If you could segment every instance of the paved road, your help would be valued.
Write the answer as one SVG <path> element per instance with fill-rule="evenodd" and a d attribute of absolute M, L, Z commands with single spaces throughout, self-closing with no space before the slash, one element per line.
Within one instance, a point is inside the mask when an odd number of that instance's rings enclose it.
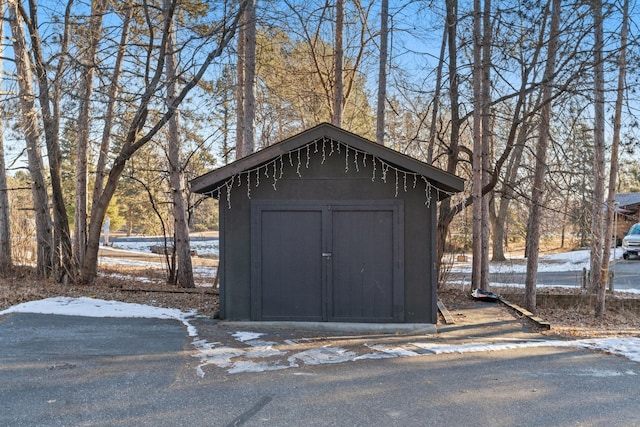
<path fill-rule="evenodd" d="M 630 289 L 636 290 L 640 290 L 640 259 L 634 259 L 632 260 L 619 260 L 610 266 L 610 270 L 614 272 L 614 289 L 622 291 Z M 543 286 L 581 287 L 583 271 L 572 271 L 550 272 L 540 271 L 537 276 L 538 285 Z M 498 272 L 494 272 L 490 274 L 489 279 L 491 283 L 516 284 L 524 285 L 525 281 L 525 273 L 516 273 L 510 272 L 504 273 Z M 470 273 L 449 273 L 450 280 L 470 280 Z"/>
<path fill-rule="evenodd" d="M 614 287 L 619 290 L 632 289 L 640 290 L 640 259 L 633 259 L 631 260 L 618 260 L 610 268 L 614 273 Z"/>
<path fill-rule="evenodd" d="M 580 425 L 625 426 L 638 425 L 640 393 L 640 365 L 627 359 L 573 348 L 538 348 L 466 354 L 433 355 L 318 365 L 302 365 L 298 368 L 269 372 L 233 374 L 213 365 L 204 367 L 204 377 L 198 375 L 196 368 L 199 362 L 193 355 L 194 348 L 183 326 L 178 321 L 143 319 L 108 319 L 26 314 L 0 315 L 0 426 L 119 426 L 145 425 L 158 426 L 449 426 L 571 426 Z M 211 341 L 218 339 L 220 325 L 202 319 L 197 328 Z M 357 337 L 370 342 L 390 339 L 386 337 Z M 452 334 L 464 332 L 464 326 L 450 329 Z M 392 337 L 395 343 L 416 338 Z M 471 329 L 476 340 L 482 330 Z"/>

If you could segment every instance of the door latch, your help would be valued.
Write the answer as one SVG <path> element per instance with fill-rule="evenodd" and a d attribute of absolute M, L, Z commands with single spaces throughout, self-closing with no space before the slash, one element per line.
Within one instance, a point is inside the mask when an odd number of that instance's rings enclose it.
<path fill-rule="evenodd" d="M 322 255 L 322 257 L 329 258 L 333 255 L 332 254 L 331 252 L 323 252 Z"/>

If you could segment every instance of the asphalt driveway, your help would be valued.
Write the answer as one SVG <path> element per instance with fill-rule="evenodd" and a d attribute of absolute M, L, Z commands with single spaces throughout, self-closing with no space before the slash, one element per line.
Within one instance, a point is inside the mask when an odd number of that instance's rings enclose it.
<path fill-rule="evenodd" d="M 426 354 L 413 357 L 374 358 L 319 364 L 305 363 L 305 359 L 295 359 L 296 367 L 233 374 L 219 364 L 203 364 L 202 354 L 247 344 L 233 335 L 233 328 L 204 319 L 194 321 L 200 335 L 195 339 L 187 335 L 184 325 L 174 320 L 94 318 L 28 314 L 0 315 L 0 426 L 121 426 L 142 425 L 165 426 L 287 426 L 294 425 L 317 426 L 418 426 L 431 425 L 502 426 L 637 425 L 640 414 L 639 364 L 628 359 L 571 347 L 528 347 L 476 353 Z M 490 342 L 535 340 L 541 337 L 513 318 L 478 306 L 477 312 L 456 313 L 460 322 L 437 335 L 420 337 L 420 341 L 441 343 Z M 274 363 L 274 358 L 289 359 L 292 351 L 301 352 L 338 346 L 347 352 L 378 345 L 413 350 L 416 337 L 379 335 L 311 334 L 307 331 L 280 329 L 263 331 L 260 340 L 279 343 L 282 354 L 267 355 L 264 360 Z M 212 344 L 207 348 L 196 348 L 195 340 Z M 484 325 L 475 323 L 478 318 L 484 318 Z M 250 360 L 252 352 L 246 352 L 243 357 Z"/>

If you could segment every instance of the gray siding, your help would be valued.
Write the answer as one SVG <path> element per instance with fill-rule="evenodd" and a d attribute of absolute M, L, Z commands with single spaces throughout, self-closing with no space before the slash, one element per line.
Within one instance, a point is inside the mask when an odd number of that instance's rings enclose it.
<path fill-rule="evenodd" d="M 256 317 L 255 306 L 252 314 L 252 303 L 256 297 L 256 290 L 252 291 L 252 269 L 252 233 L 252 205 L 264 201 L 279 201 L 286 205 L 288 201 L 311 201 L 321 203 L 363 201 L 375 206 L 377 200 L 401 204 L 403 236 L 399 236 L 401 259 L 396 261 L 401 272 L 402 294 L 404 303 L 402 307 L 390 307 L 383 302 L 389 295 L 384 293 L 355 298 L 353 312 L 346 313 L 343 305 L 338 308 L 338 313 L 366 318 L 390 313 L 394 321 L 436 323 L 435 240 L 435 193 L 430 207 L 426 205 L 425 184 L 420 178 L 414 183 L 412 178 L 405 184 L 403 173 L 391 169 L 387 171 L 386 182 L 382 180 L 383 171 L 380 164 L 376 165 L 375 178 L 371 157 L 363 164 L 362 159 L 349 158 L 344 151 L 330 156 L 310 150 L 308 160 L 305 152 L 300 160 L 285 155 L 275 162 L 277 177 L 274 190 L 273 168 L 262 169 L 249 175 L 250 198 L 247 197 L 247 181 L 244 173 L 241 183 L 234 182 L 228 206 L 226 190 L 220 191 L 221 269 L 220 275 L 222 316 L 228 319 L 246 320 Z M 311 225 L 292 225 L 287 232 L 287 221 L 296 222 L 295 217 L 276 226 L 283 232 L 282 245 L 299 237 L 296 247 L 306 238 L 317 239 L 316 232 Z M 340 233 L 357 233 L 357 223 L 368 215 L 356 217 L 339 217 Z M 301 290 L 289 289 L 292 295 L 298 294 L 313 317 L 317 315 L 311 298 L 306 298 Z M 352 289 L 341 289 L 341 298 L 353 299 L 358 290 L 355 283 Z M 389 257 L 389 248 L 377 248 L 379 257 Z M 280 274 L 274 265 L 267 273 L 273 275 Z M 376 241 L 388 241 L 388 236 L 376 236 Z M 366 221 L 375 220 L 376 214 L 372 213 Z M 387 228 L 381 227 L 380 233 L 390 233 Z M 314 268 L 314 261 L 309 261 L 309 268 Z M 374 274 L 390 274 L 382 270 Z M 360 238 L 353 234 L 353 243 Z M 295 304 L 285 299 L 284 304 Z M 271 218 L 281 222 L 284 218 Z M 402 311 L 401 316 L 397 316 L 398 309 Z M 266 262 L 278 262 L 267 258 Z M 347 273 L 348 267 L 340 270 Z M 350 250 L 342 246 L 339 250 Z M 355 270 L 347 274 L 358 274 Z M 275 294 L 283 291 L 274 289 Z"/>

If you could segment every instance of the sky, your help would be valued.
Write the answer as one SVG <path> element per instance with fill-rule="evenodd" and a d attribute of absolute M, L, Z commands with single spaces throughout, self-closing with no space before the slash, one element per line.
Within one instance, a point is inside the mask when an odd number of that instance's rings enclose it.
<path fill-rule="evenodd" d="M 540 339 L 491 342 L 482 341 L 459 344 L 436 343 L 424 336 L 408 339 L 404 345 L 390 345 L 371 342 L 347 349 L 331 345 L 321 345 L 301 351 L 296 350 L 295 342 L 285 340 L 277 342 L 262 340 L 264 334 L 245 331 L 241 328 L 233 330 L 232 323 L 227 323 L 223 332 L 230 334 L 227 343 L 211 342 L 200 336 L 198 330 L 190 321 L 198 317 L 196 312 L 185 312 L 175 309 L 89 298 L 54 297 L 20 304 L 1 311 L 0 315 L 15 313 L 32 313 L 75 316 L 100 317 L 173 319 L 185 326 L 185 338 L 190 340 L 199 363 L 195 369 L 200 377 L 206 376 L 205 366 L 212 365 L 230 374 L 251 373 L 298 368 L 302 365 L 316 365 L 354 362 L 365 359 L 381 359 L 407 357 L 427 357 L 438 354 L 492 352 L 512 349 L 546 347 L 569 347 L 602 352 L 624 357 L 640 364 L 640 337 L 586 339 L 574 340 Z M 564 265 L 564 272 L 568 268 L 577 269 L 585 260 L 588 250 L 541 257 L 541 268 L 552 268 L 550 264 Z M 634 372 L 603 371 L 592 374 L 598 376 L 638 375 Z"/>

